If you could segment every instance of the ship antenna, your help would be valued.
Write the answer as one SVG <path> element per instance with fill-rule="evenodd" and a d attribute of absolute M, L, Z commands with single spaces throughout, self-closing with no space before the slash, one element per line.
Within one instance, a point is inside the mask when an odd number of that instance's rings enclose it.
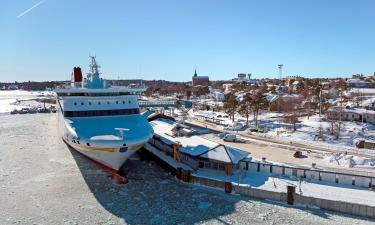
<path fill-rule="evenodd" d="M 92 74 L 96 74 L 94 73 L 100 74 L 99 70 L 100 66 L 97 64 L 96 60 L 96 56 L 90 56 L 91 60 L 91 62 L 89 66 L 90 66 L 90 70 Z"/>

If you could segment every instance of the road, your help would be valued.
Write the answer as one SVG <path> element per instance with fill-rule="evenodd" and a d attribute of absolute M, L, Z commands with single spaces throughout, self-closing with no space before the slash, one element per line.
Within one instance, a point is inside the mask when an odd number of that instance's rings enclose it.
<path fill-rule="evenodd" d="M 299 165 L 311 167 L 312 163 L 316 163 L 317 167 L 328 170 L 346 173 L 352 173 L 358 175 L 368 175 L 375 176 L 375 173 L 373 169 L 359 168 L 347 168 L 324 161 L 323 158 L 324 154 L 333 153 L 332 149 L 329 151 L 323 150 L 314 146 L 309 146 L 309 148 L 303 148 L 305 150 L 303 154 L 308 157 L 298 158 L 294 158 L 293 155 L 297 149 L 301 151 L 302 145 L 295 143 L 289 143 L 280 141 L 275 139 L 265 138 L 254 135 L 246 135 L 242 133 L 238 135 L 248 139 L 247 143 L 239 143 L 225 142 L 214 134 L 206 134 L 202 136 L 210 140 L 230 146 L 231 146 L 250 152 L 253 157 L 260 159 L 264 157 L 268 160 L 276 162 L 285 163 L 295 165 Z M 217 133 L 219 132 L 223 132 L 223 130 L 216 126 L 202 121 L 195 121 L 188 120 L 187 123 L 191 125 L 209 129 Z"/>

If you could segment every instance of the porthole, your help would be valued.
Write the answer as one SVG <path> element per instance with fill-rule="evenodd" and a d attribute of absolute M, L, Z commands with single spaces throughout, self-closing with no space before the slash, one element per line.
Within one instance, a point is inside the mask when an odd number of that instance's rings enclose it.
<path fill-rule="evenodd" d="M 123 101 L 123 104 L 125 104 L 125 101 Z"/>
<path fill-rule="evenodd" d="M 77 105 L 77 102 L 74 102 L 74 105 Z"/>
<path fill-rule="evenodd" d="M 81 105 L 84 105 L 84 102 L 81 102 Z"/>
<path fill-rule="evenodd" d="M 118 104 L 118 101 L 116 101 L 116 104 Z"/>
<path fill-rule="evenodd" d="M 89 105 L 91 105 L 91 102 L 89 102 Z"/>
<path fill-rule="evenodd" d="M 110 104 L 109 100 L 108 102 L 107 100 L 107 104 Z"/>
<path fill-rule="evenodd" d="M 100 103 L 102 102 L 98 102 L 98 105 L 102 104 Z"/>
<path fill-rule="evenodd" d="M 131 101 L 129 101 L 129 104 L 131 104 Z"/>

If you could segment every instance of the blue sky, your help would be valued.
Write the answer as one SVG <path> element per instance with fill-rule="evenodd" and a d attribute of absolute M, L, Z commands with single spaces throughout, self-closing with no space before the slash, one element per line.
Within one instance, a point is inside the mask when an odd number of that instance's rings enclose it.
<path fill-rule="evenodd" d="M 2 0 L 0 10 L 0 81 L 51 80 L 61 80 L 69 78 L 72 66 L 80 66 L 87 71 L 89 61 L 88 54 L 96 54 L 105 78 L 135 79 L 163 79 L 177 81 L 189 81 L 196 67 L 199 75 L 209 75 L 211 80 L 230 79 L 240 72 L 251 73 L 257 78 L 278 76 L 277 64 L 284 63 L 284 75 L 304 75 L 308 77 L 327 77 L 348 76 L 355 73 L 373 74 L 375 70 L 375 0 L 261 0 L 257 1 L 247 0 L 166 0 L 154 1 L 132 0 L 44 0 Z M 33 9 L 26 11 L 37 4 Z"/>

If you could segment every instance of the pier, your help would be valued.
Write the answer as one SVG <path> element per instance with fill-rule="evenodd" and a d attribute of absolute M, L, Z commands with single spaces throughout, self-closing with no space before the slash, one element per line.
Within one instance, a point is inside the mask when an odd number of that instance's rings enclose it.
<path fill-rule="evenodd" d="M 189 137 L 184 135 L 179 139 L 179 129 L 173 121 L 167 122 L 163 118 L 158 121 L 150 121 L 155 131 L 153 139 L 143 148 L 176 170 L 182 171 L 183 176 L 176 174 L 179 179 L 189 183 L 196 183 L 221 189 L 226 193 L 235 193 L 256 198 L 273 200 L 293 204 L 301 204 L 344 213 L 375 218 L 375 204 L 372 200 L 375 194 L 372 190 L 374 186 L 375 177 L 341 173 L 314 168 L 286 165 L 268 162 L 264 159 L 258 160 L 247 157 L 241 157 L 234 161 L 225 161 L 224 152 L 227 152 L 229 157 L 235 155 L 239 156 L 242 152 L 232 153 L 228 152 L 231 148 L 195 136 Z M 184 131 L 190 133 L 185 126 L 179 128 Z M 342 195 L 351 196 L 342 201 Z M 223 153 L 218 152 L 219 148 L 226 149 Z M 199 151 L 196 155 L 190 153 Z M 168 132 L 169 128 L 172 133 Z"/>

